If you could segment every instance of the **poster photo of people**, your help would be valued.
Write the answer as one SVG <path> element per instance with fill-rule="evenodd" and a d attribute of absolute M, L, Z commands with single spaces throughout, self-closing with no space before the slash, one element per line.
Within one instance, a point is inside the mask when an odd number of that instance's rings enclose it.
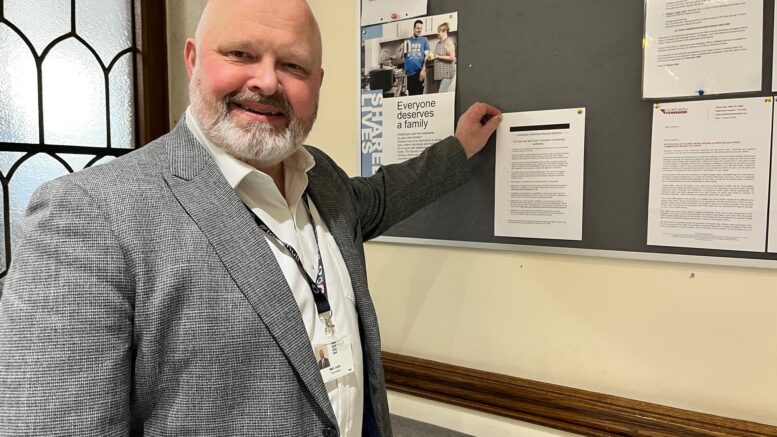
<path fill-rule="evenodd" d="M 364 27 L 362 31 L 362 53 L 361 62 L 363 90 L 382 90 L 385 98 L 454 91 L 457 63 L 458 13 L 449 13 L 440 15 L 421 17 Z"/>

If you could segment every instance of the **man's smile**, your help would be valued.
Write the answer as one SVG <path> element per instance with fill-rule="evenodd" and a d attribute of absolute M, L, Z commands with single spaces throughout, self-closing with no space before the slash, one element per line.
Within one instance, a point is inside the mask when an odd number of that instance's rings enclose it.
<path fill-rule="evenodd" d="M 235 102 L 230 102 L 230 111 L 234 111 L 237 110 L 251 118 L 259 120 L 277 123 L 280 122 L 285 122 L 287 119 L 287 115 L 285 111 L 272 105 L 249 102 L 243 102 L 239 103 Z"/>

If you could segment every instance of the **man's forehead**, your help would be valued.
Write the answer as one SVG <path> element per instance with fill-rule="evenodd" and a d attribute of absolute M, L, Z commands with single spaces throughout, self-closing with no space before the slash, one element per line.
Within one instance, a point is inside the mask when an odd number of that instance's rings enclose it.
<path fill-rule="evenodd" d="M 320 46 L 320 35 L 318 25 L 306 1 L 302 0 L 209 0 L 204 9 L 197 28 L 196 38 L 199 42 L 207 34 L 218 34 L 222 32 L 227 32 L 242 24 L 249 30 L 255 27 L 263 27 L 294 32 L 312 37 L 315 45 Z"/>

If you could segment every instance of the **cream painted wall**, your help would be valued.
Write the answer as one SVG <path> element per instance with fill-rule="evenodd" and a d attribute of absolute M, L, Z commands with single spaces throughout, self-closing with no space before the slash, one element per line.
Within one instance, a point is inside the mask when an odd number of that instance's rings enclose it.
<path fill-rule="evenodd" d="M 369 281 L 380 319 L 384 350 L 393 352 L 698 411 L 777 425 L 777 270 L 769 270 L 494 251 L 369 243 L 367 247 Z M 324 83 L 319 120 L 308 142 L 324 149 L 350 174 L 357 174 L 358 134 L 357 89 L 358 42 L 357 1 L 309 0 L 324 33 Z M 186 105 L 186 78 L 182 65 L 182 37 L 192 33 L 204 0 L 167 0 L 170 60 L 171 118 L 176 119 Z M 422 420 L 432 417 L 427 410 L 413 406 L 433 404 L 392 394 L 392 409 L 425 416 L 408 416 Z M 459 409 L 442 407 L 450 419 L 461 417 Z M 518 435 L 526 435 L 527 426 L 511 422 Z M 490 425 L 484 425 L 475 434 L 486 435 Z M 502 422 L 485 416 L 486 423 Z"/>
<path fill-rule="evenodd" d="M 193 37 L 199 18 L 207 0 L 166 0 L 168 46 L 167 44 L 168 64 L 169 99 L 170 105 L 170 127 L 174 126 L 178 121 L 188 105 L 188 76 L 184 64 L 184 43 L 188 37 Z"/>

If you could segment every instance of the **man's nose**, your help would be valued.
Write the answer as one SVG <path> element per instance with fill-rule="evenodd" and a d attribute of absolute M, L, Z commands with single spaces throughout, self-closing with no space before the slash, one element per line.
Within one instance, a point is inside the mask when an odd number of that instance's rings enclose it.
<path fill-rule="evenodd" d="M 255 64 L 252 74 L 246 85 L 250 91 L 255 92 L 268 97 L 280 92 L 281 88 L 281 84 L 278 77 L 276 67 L 276 62 L 271 59 L 263 59 L 263 60 Z"/>

